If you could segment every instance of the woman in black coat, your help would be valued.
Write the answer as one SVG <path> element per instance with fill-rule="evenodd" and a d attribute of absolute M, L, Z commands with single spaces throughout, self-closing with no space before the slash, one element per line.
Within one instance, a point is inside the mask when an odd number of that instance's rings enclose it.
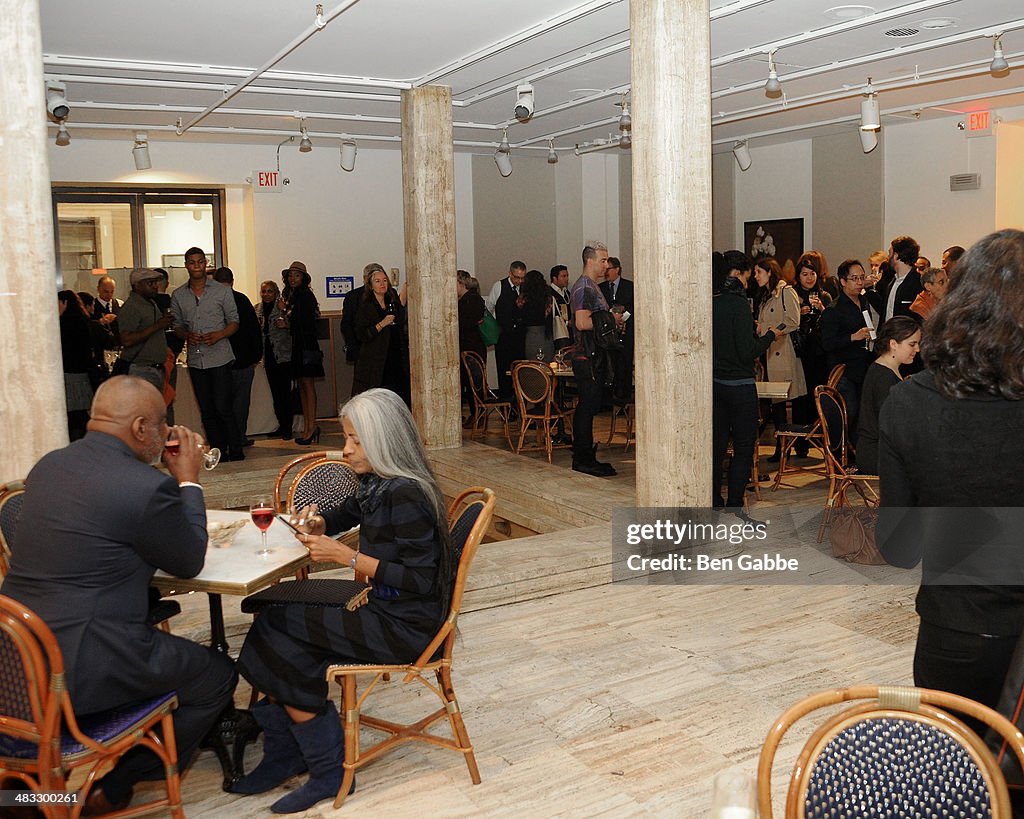
<path fill-rule="evenodd" d="M 252 712 L 264 730 L 264 758 L 256 769 L 233 786 L 234 793 L 258 794 L 275 788 L 294 775 L 310 770 L 309 782 L 274 803 L 274 813 L 298 812 L 336 794 L 342 782 L 343 742 L 339 716 L 329 695 L 323 669 L 331 663 L 406 663 L 414 661 L 434 637 L 448 612 L 457 564 L 448 533 L 444 499 L 429 465 L 411 415 L 394 392 L 375 388 L 352 398 L 340 411 L 345 438 L 344 457 L 361 479 L 357 493 L 343 506 L 318 516 L 316 506 L 304 508 L 293 521 L 303 532 L 297 535 L 315 561 L 329 561 L 349 566 L 370 579 L 371 590 L 366 604 L 350 611 L 343 607 L 309 607 L 299 604 L 266 607 L 250 628 L 238 661 L 241 674 L 269 697 L 256 705 Z M 324 534 L 342 531 L 360 524 L 359 546 L 356 551 Z"/>
<path fill-rule="evenodd" d="M 371 273 L 369 287 L 364 288 L 363 296 L 355 321 L 355 330 L 361 345 L 353 376 L 353 395 L 377 387 L 383 387 L 397 393 L 409 407 L 411 402 L 410 395 L 408 349 L 405 334 L 404 310 L 398 292 L 391 286 L 386 273 L 382 269 Z"/>
<path fill-rule="evenodd" d="M 1021 504 L 1021 467 L 1024 457 L 1024 232 L 1007 229 L 987 236 L 972 247 L 951 274 L 948 295 L 929 318 L 920 350 L 926 369 L 892 388 L 880 414 L 879 469 L 882 507 L 876 533 L 879 549 L 890 564 L 909 568 L 922 561 L 922 584 L 915 599 L 920 624 L 914 660 L 914 685 L 950 691 L 995 708 L 1015 646 L 1024 630 L 1024 570 L 1021 566 L 1019 521 L 1000 523 L 1000 515 Z M 1009 531 L 1008 542 L 1000 542 L 1000 532 Z"/>
<path fill-rule="evenodd" d="M 295 439 L 295 443 L 305 445 L 319 441 L 320 431 L 319 426 L 315 424 L 317 403 L 314 379 L 324 376 L 323 357 L 317 336 L 316 324 L 319 317 L 319 306 L 316 298 L 309 286 L 311 279 L 303 262 L 294 261 L 288 271 L 289 286 L 286 311 L 292 339 L 292 371 L 298 385 L 304 421 L 304 435 Z"/>
<path fill-rule="evenodd" d="M 487 357 L 487 348 L 480 333 L 480 326 L 484 318 L 485 305 L 479 291 L 479 283 L 467 270 L 457 270 L 459 348 L 460 354 L 460 380 L 463 404 L 468 404 L 471 419 L 475 410 L 474 400 L 466 370 L 461 361 L 462 353 L 470 351 L 479 355 L 486 365 Z"/>
<path fill-rule="evenodd" d="M 93 335 L 90 326 L 91 322 L 77 294 L 69 289 L 58 292 L 59 321 L 69 437 L 73 441 L 85 435 L 93 393 L 89 373 L 97 364 L 94 354 Z"/>

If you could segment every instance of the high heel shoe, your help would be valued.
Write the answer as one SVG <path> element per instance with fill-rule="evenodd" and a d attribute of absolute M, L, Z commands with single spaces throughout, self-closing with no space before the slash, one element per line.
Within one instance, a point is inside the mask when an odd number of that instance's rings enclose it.
<path fill-rule="evenodd" d="M 320 438 L 321 431 L 319 425 L 317 425 L 308 438 L 303 438 L 295 437 L 295 443 L 299 445 L 308 445 L 312 443 L 318 443 Z"/>

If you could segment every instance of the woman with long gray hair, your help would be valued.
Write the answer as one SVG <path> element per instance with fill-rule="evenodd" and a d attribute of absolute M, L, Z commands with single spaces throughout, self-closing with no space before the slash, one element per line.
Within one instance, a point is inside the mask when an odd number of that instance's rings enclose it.
<path fill-rule="evenodd" d="M 284 796 L 271 807 L 275 813 L 300 812 L 337 793 L 342 781 L 343 737 L 336 706 L 328 699 L 324 671 L 329 664 L 341 662 L 407 663 L 416 659 L 436 633 L 447 614 L 457 565 L 450 543 L 444 499 L 428 463 L 411 414 L 397 393 L 379 387 L 354 396 L 340 411 L 345 437 L 344 456 L 361 480 L 356 494 L 343 506 L 319 515 L 315 506 L 304 508 L 293 520 L 301 531 L 296 535 L 316 561 L 331 561 L 352 567 L 370 579 L 371 591 L 366 604 L 349 612 L 345 607 L 310 607 L 300 604 L 267 607 L 259 614 L 249 632 L 239 658 L 240 673 L 267 696 L 252 711 L 264 731 L 264 757 L 256 769 L 232 786 L 235 793 L 254 794 L 271 790 L 293 776 L 309 770 L 309 782 Z M 346 530 L 360 523 L 359 545 L 355 550 L 325 535 Z"/>

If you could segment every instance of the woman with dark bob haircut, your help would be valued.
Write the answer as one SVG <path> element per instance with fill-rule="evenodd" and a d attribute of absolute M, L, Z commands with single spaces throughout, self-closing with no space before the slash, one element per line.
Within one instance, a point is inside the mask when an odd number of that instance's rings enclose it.
<path fill-rule="evenodd" d="M 1020 576 L 1019 544 L 996 544 L 988 532 L 998 530 L 999 507 L 1020 507 L 1024 452 L 1024 232 L 1005 229 L 982 239 L 965 254 L 951 275 L 948 296 L 930 316 L 921 348 L 926 370 L 893 387 L 880 413 L 879 461 L 882 509 L 876 533 L 880 550 L 890 564 L 909 568 L 923 561 L 922 582 L 915 604 L 920 620 L 914 663 L 914 685 L 953 692 L 995 708 L 1015 646 L 1024 628 L 1024 583 Z"/>

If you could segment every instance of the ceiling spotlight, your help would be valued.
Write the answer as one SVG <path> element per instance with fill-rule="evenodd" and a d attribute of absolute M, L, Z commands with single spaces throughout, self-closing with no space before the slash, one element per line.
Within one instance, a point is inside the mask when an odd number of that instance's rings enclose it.
<path fill-rule="evenodd" d="M 510 146 L 507 139 L 507 129 L 503 134 L 503 138 L 494 154 L 494 160 L 501 176 L 508 177 L 513 171 L 510 153 Z"/>
<path fill-rule="evenodd" d="M 558 157 L 553 144 L 553 140 L 549 140 L 549 150 L 548 154 L 547 159 L 548 164 L 557 164 L 558 160 Z"/>
<path fill-rule="evenodd" d="M 59 124 L 59 125 L 55 140 L 55 145 L 62 147 L 68 146 L 71 141 L 70 135 L 63 120 Z"/>
<path fill-rule="evenodd" d="M 860 129 L 863 131 L 876 131 L 881 128 L 879 107 L 877 97 L 874 89 L 871 83 L 871 78 L 868 78 L 868 82 L 864 91 L 864 98 L 861 105 L 861 120 Z"/>
<path fill-rule="evenodd" d="M 619 103 L 616 104 L 623 108 L 618 120 L 619 130 L 623 132 L 631 130 L 632 125 L 631 120 L 631 115 L 628 101 L 626 99 L 626 95 L 623 94 Z"/>
<path fill-rule="evenodd" d="M 313 146 L 308 136 L 307 128 L 304 117 L 300 122 L 300 130 L 301 138 L 299 146 L 299 152 L 306 153 L 312 151 Z"/>
<path fill-rule="evenodd" d="M 136 132 L 135 139 L 132 150 L 135 166 L 137 171 L 147 170 L 152 167 L 151 162 L 148 145 L 148 136 L 146 132 Z"/>
<path fill-rule="evenodd" d="M 521 122 L 526 122 L 533 116 L 535 103 L 534 88 L 528 81 L 524 80 L 523 83 L 517 86 L 517 100 L 514 112 L 515 118 Z"/>
<path fill-rule="evenodd" d="M 776 51 L 777 50 L 773 49 L 768 52 L 769 75 L 764 88 L 766 96 L 773 98 L 781 97 L 782 91 L 781 84 L 779 80 L 774 58 Z"/>
<path fill-rule="evenodd" d="M 352 139 L 344 139 L 341 144 L 340 153 L 340 167 L 345 171 L 350 172 L 354 170 L 357 151 L 357 145 Z"/>
<path fill-rule="evenodd" d="M 859 130 L 860 139 L 862 145 L 862 149 L 865 154 L 869 153 L 877 147 L 878 143 L 878 131 L 872 130 Z"/>
<path fill-rule="evenodd" d="M 48 113 L 56 120 L 63 120 L 69 115 L 70 109 L 65 96 L 66 91 L 66 87 L 64 83 L 53 81 L 47 81 L 46 86 L 46 100 Z"/>
<path fill-rule="evenodd" d="M 744 140 L 735 142 L 732 151 L 739 167 L 742 172 L 748 170 L 752 163 L 752 160 L 747 142 L 748 141 Z"/>
<path fill-rule="evenodd" d="M 626 149 L 631 147 L 631 134 L 628 132 L 624 132 L 619 135 L 618 142 L 620 148 Z"/>
<path fill-rule="evenodd" d="M 1009 71 L 1009 65 L 1004 57 L 1001 42 L 1001 32 L 994 35 L 993 41 L 994 55 L 989 69 L 992 74 L 997 76 L 1002 75 Z"/>

